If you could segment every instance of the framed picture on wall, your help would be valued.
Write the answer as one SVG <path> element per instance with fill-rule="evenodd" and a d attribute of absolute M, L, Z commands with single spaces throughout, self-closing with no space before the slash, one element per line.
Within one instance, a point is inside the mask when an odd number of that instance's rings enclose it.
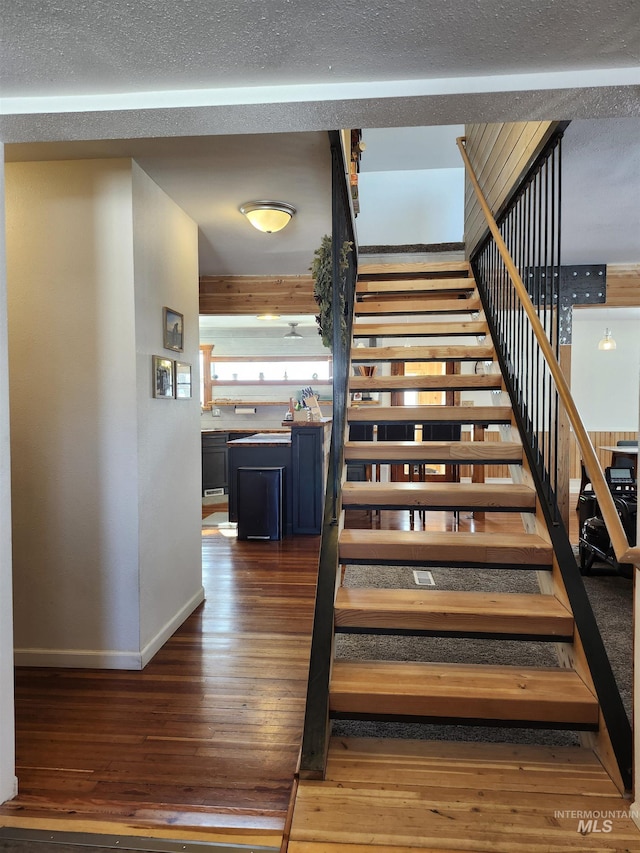
<path fill-rule="evenodd" d="M 191 398 L 192 394 L 192 371 L 191 364 L 177 361 L 175 363 L 175 378 L 176 398 L 181 399 Z"/>
<path fill-rule="evenodd" d="M 163 344 L 165 348 L 179 352 L 183 352 L 184 334 L 184 319 L 182 314 L 167 307 L 163 307 Z"/>
<path fill-rule="evenodd" d="M 174 398 L 174 360 L 160 356 L 152 356 L 153 378 L 153 396 L 156 398 Z"/>

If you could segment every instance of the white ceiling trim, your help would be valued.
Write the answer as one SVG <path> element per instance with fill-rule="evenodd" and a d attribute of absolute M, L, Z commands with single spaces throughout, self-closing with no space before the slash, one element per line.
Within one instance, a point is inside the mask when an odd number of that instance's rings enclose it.
<path fill-rule="evenodd" d="M 608 86 L 640 86 L 640 67 L 616 68 L 483 76 L 468 76 L 410 80 L 343 82 L 327 84 L 312 84 L 155 91 L 65 96 L 29 97 L 12 97 L 0 98 L 0 115 L 19 115 L 109 111 L 269 104 L 304 103 L 344 101 L 375 98 L 377 102 L 383 99 L 468 94 L 598 88 Z"/>

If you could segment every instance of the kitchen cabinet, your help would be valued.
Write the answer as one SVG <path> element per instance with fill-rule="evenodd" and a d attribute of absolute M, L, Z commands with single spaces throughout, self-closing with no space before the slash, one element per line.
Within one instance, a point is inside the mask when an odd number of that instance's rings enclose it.
<path fill-rule="evenodd" d="M 282 495 L 282 526 L 284 535 L 310 534 L 315 535 L 321 533 L 324 508 L 324 497 L 327 474 L 331 421 L 323 418 L 323 422 L 292 424 L 290 433 L 278 435 L 261 433 L 235 441 L 229 445 L 229 521 L 238 521 L 238 468 L 251 468 L 255 470 L 281 468 L 283 472 Z"/>
<path fill-rule="evenodd" d="M 222 489 L 226 492 L 228 488 L 228 453 L 227 449 L 228 433 L 202 433 L 202 489 L 204 495 L 214 490 Z"/>
<path fill-rule="evenodd" d="M 212 491 L 222 489 L 226 493 L 229 487 L 228 476 L 228 442 L 252 434 L 247 432 L 227 431 L 202 432 L 202 491 L 204 496 Z"/>

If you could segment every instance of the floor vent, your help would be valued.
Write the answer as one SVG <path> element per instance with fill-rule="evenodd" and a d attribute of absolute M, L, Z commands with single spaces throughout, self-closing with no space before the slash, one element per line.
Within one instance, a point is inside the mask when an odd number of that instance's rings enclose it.
<path fill-rule="evenodd" d="M 435 586 L 435 582 L 433 576 L 431 572 L 426 570 L 413 570 L 414 581 L 416 585 L 429 586 Z"/>
<path fill-rule="evenodd" d="M 213 489 L 204 489 L 204 497 L 210 497 L 224 495 L 225 493 L 224 488 L 217 488 Z"/>

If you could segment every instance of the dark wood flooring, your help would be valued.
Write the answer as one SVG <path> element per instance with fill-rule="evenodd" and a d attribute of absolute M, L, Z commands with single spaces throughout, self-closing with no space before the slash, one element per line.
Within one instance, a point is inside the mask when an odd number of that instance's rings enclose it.
<path fill-rule="evenodd" d="M 206 599 L 142 672 L 22 668 L 16 671 L 16 698 L 18 798 L 0 808 L 0 824 L 88 831 L 157 834 L 200 838 L 211 831 L 218 840 L 279 844 L 289 803 L 299 751 L 304 705 L 319 537 L 288 538 L 279 542 L 239 542 L 214 528 L 203 528 L 202 553 Z"/>
<path fill-rule="evenodd" d="M 151 835 L 175 838 L 278 846 L 286 818 L 300 746 L 313 609 L 319 537 L 289 537 L 279 542 L 241 542 L 217 528 L 204 527 L 202 541 L 203 579 L 207 598 L 142 672 L 22 668 L 16 670 L 16 702 L 18 798 L 0 807 L 0 825 L 128 835 Z M 462 512 L 459 529 L 492 529 L 498 515 L 488 513 L 483 521 Z M 372 523 L 384 527 L 409 527 L 409 514 L 384 512 Z M 427 528 L 445 529 L 454 523 L 451 513 L 427 513 Z M 370 513 L 363 511 L 348 514 L 350 526 L 370 526 Z M 521 529 L 518 515 L 510 523 Z M 203 507 L 203 517 L 211 513 L 211 507 Z"/>

